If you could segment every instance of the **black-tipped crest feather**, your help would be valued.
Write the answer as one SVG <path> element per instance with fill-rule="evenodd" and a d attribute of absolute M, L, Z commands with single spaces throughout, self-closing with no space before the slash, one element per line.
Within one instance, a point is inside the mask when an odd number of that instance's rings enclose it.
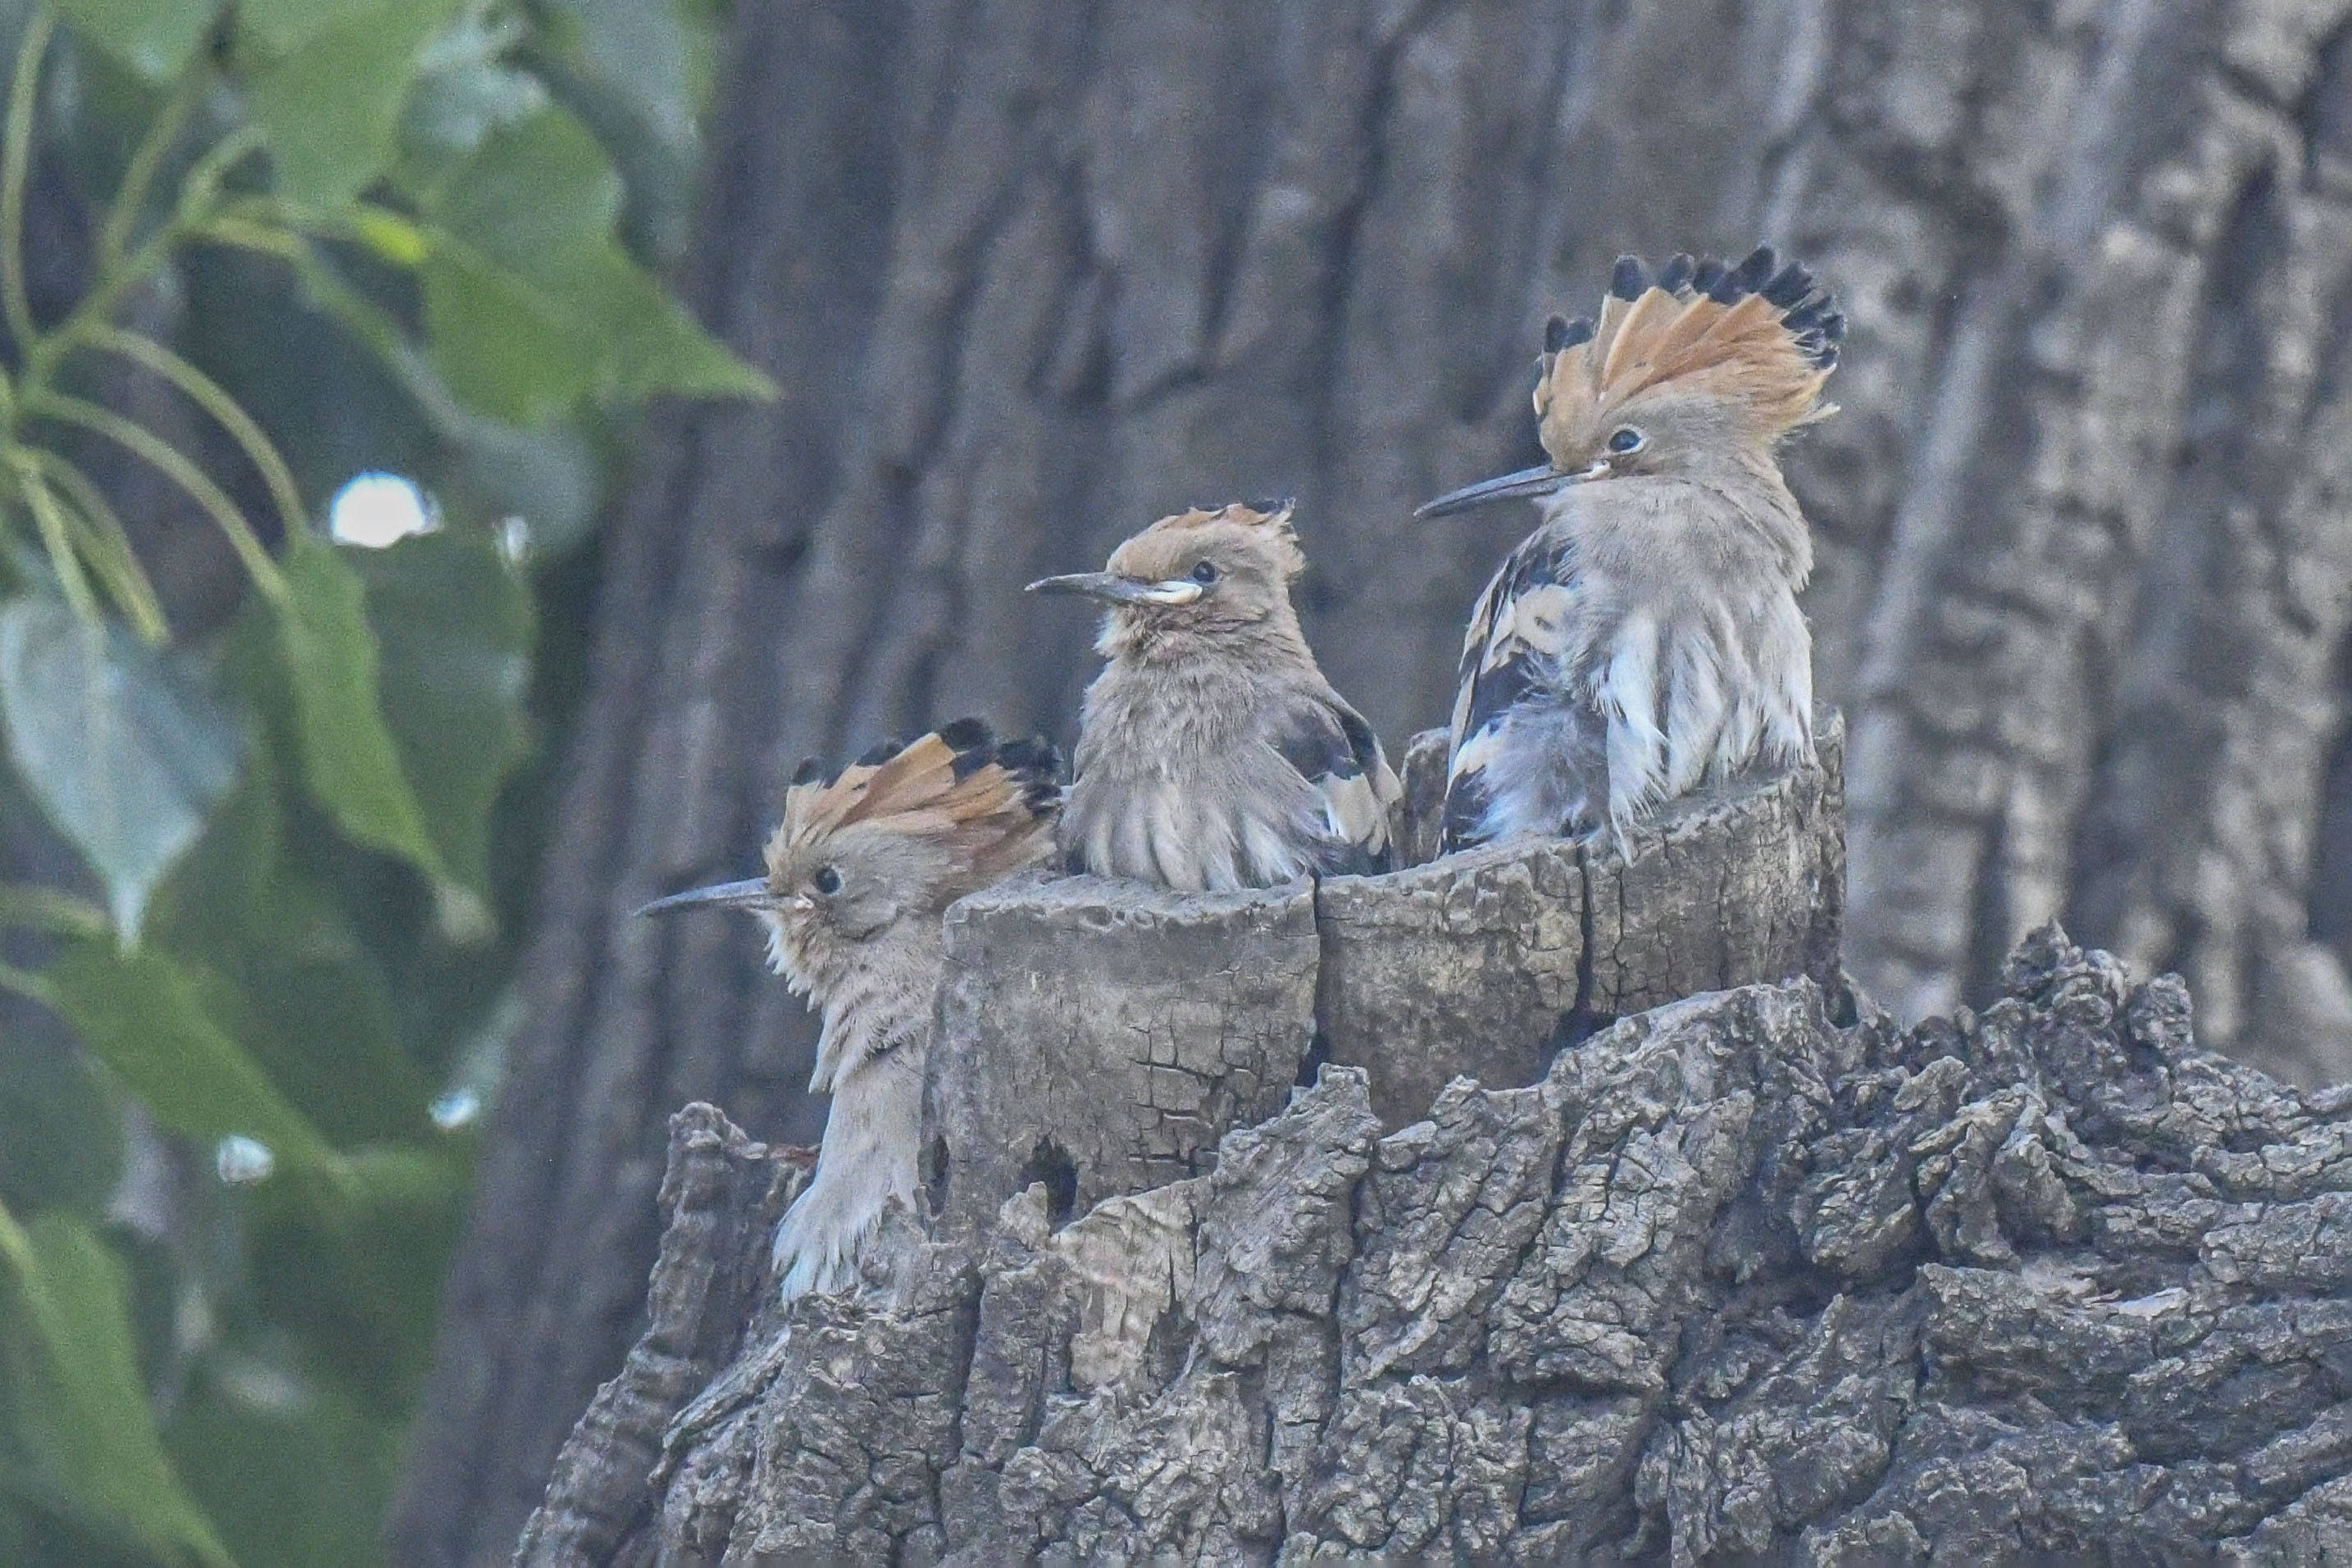
<path fill-rule="evenodd" d="M 993 739 L 989 725 L 978 717 L 967 716 L 951 722 L 940 727 L 936 733 L 950 748 L 960 752 L 988 745 Z"/>
<path fill-rule="evenodd" d="M 1759 289 L 1770 303 L 1785 310 L 1797 305 L 1812 289 L 1812 279 L 1809 271 L 1800 264 L 1791 261 Z"/>
<path fill-rule="evenodd" d="M 1773 273 L 1778 259 L 1769 246 L 1759 246 L 1746 257 L 1731 274 L 1731 278 L 1740 294 L 1757 292 Z"/>
<path fill-rule="evenodd" d="M 1819 397 L 1821 380 L 1834 365 L 1846 320 L 1801 263 L 1782 263 L 1771 246 L 1758 246 L 1734 265 L 1718 256 L 1674 256 L 1653 276 L 1641 257 L 1624 256 L 1616 262 L 1596 329 L 1580 337 L 1580 322 L 1548 321 L 1536 402 L 1541 421 L 1575 409 L 1605 408 L 1658 383 L 1704 376 L 1738 382 L 1742 400 L 1771 430 L 1787 430 L 1826 411 Z M 1570 357 L 1565 350 L 1589 339 L 1593 346 L 1584 356 Z"/>

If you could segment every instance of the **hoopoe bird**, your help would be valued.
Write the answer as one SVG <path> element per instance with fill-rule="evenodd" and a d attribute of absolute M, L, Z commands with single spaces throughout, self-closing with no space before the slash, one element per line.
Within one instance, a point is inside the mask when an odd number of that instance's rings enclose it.
<path fill-rule="evenodd" d="M 1118 547 L 1105 571 L 1045 578 L 1029 591 L 1082 593 L 1108 605 L 1097 648 L 1108 662 L 1087 692 L 1060 835 L 1069 870 L 1139 879 L 1186 891 L 1224 891 L 1283 883 L 1309 873 L 1364 873 L 1392 868 L 1389 813 L 1401 790 L 1370 726 L 1328 683 L 1307 643 L 1290 599 L 1290 583 L 1306 563 L 1292 526 L 1292 501 L 1190 510 L 1160 519 Z"/>
<path fill-rule="evenodd" d="M 1423 505 L 1415 515 L 1433 517 L 1520 496 L 1536 500 L 1542 525 L 1510 553 L 1479 597 L 1465 637 L 1454 713 L 1441 846 L 1451 851 L 1517 832 L 1622 834 L 1669 800 L 1753 769 L 1789 768 L 1812 757 L 1811 638 L 1797 600 L 1812 563 L 1808 527 L 1776 461 L 1776 444 L 1791 431 L 1834 411 L 1822 400 L 1845 321 L 1804 268 L 1761 246 L 1736 266 L 1677 255 L 1653 277 L 1639 258 L 1621 258 L 1597 319 L 1549 322 L 1533 399 L 1547 464 L 1461 488 Z"/>
<path fill-rule="evenodd" d="M 748 909 L 767 927 L 770 965 L 824 1014 L 811 1091 L 833 1095 L 813 1177 L 781 1220 L 772 1255 L 784 1300 L 855 1283 L 860 1252 L 892 1197 L 914 1204 L 924 1075 L 931 1038 L 935 992 L 944 963 L 943 913 L 952 902 L 1051 857 L 1059 757 L 1044 740 L 999 744 L 983 723 L 967 718 L 903 745 L 886 742 L 831 779 L 808 763 L 787 792 L 782 821 L 765 845 L 766 876 L 679 893 L 643 906 L 640 915 L 705 906 Z"/>

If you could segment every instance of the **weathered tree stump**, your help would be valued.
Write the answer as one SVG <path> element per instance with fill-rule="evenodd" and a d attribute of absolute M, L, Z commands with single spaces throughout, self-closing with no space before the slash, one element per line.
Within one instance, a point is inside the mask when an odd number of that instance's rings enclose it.
<path fill-rule="evenodd" d="M 1811 978 L 1707 994 L 1626 1019 L 1562 1052 L 1530 1087 L 1449 1086 L 1422 1122 L 1384 1133 L 1360 1069 L 1333 1065 L 1270 1122 L 1227 1134 L 1208 1173 L 1103 1202 L 1056 1229 L 1040 1186 L 1008 1200 L 985 1237 L 897 1242 L 895 1291 L 818 1301 L 742 1325 L 725 1282 L 756 1270 L 764 1239 L 698 1220 L 716 1191 L 746 1212 L 774 1191 L 778 1168 L 705 1106 L 680 1113 L 672 1144 L 671 1227 L 645 1343 L 695 1352 L 713 1391 L 664 1409 L 642 1375 L 615 1380 L 575 1435 L 519 1561 L 618 1563 L 1175 1561 L 1258 1563 L 1444 1556 L 1513 1562 L 2310 1562 L 2352 1548 L 2352 1090 L 2303 1094 L 2193 1046 L 2186 989 L 2169 977 L 2134 986 L 2116 962 L 2049 929 L 2019 948 L 1993 1008 L 1905 1032 L 1874 1010 L 1841 1028 Z M 651 1477 L 598 1456 L 661 1454 Z"/>
<path fill-rule="evenodd" d="M 949 958 L 929 1087 L 934 1186 L 950 1218 L 985 1224 L 1012 1193 L 1043 1178 L 1065 1208 L 1189 1176 L 1231 1126 L 1261 1121 L 1280 1110 L 1314 1040 L 1318 953 L 1312 892 L 1305 885 L 1236 895 L 1180 896 L 1127 882 L 1082 876 L 1001 886 L 960 902 L 947 915 Z"/>
<path fill-rule="evenodd" d="M 1833 713 L 1822 720 L 1819 766 L 1693 799 L 1620 845 L 1528 840 L 1491 845 L 1387 876 L 1329 878 L 1316 889 L 1322 965 L 1318 1018 L 1329 1061 L 1365 1068 L 1375 1108 L 1391 1127 L 1416 1119 L 1455 1075 L 1505 1087 L 1534 1082 L 1551 1050 L 1626 1014 L 1706 990 L 1806 975 L 1834 987 L 1843 900 L 1842 724 Z M 1411 856 L 1433 852 L 1443 752 L 1424 736 L 1408 752 L 1404 841 Z"/>
<path fill-rule="evenodd" d="M 1200 1172 L 1225 1132 L 1271 1117 L 1318 1059 L 1364 1068 L 1375 1109 L 1391 1127 L 1418 1118 L 1454 1076 L 1510 1087 L 1538 1078 L 1549 1051 L 1617 1016 L 1705 990 L 1804 975 L 1833 982 L 1842 867 L 1837 823 L 1842 731 L 1829 715 L 1819 766 L 1694 800 L 1619 848 L 1552 840 L 1515 840 L 1399 873 L 1233 895 L 1184 896 L 1092 876 L 1013 882 L 962 901 L 948 914 L 948 967 L 932 1080 L 930 1176 L 940 1212 L 953 1223 L 983 1225 L 1030 1180 L 1045 1180 L 1057 1207 L 1079 1208 Z M 1424 787 L 1408 797 L 1406 841 L 1425 841 L 1432 798 Z"/>
<path fill-rule="evenodd" d="M 520 1563 L 1283 1562 L 1445 1557 L 1503 1562 L 2301 1561 L 2352 1549 L 2352 1089 L 2304 1094 L 2194 1047 L 2187 991 L 2042 930 L 2016 950 L 1993 1008 L 1903 1030 L 1838 976 L 1838 750 L 1822 770 L 1728 792 L 1612 851 L 1550 842 L 1499 846 L 1388 876 L 1234 898 L 1186 900 L 1077 878 L 998 889 L 954 912 L 933 1103 L 935 1220 L 894 1212 L 862 1291 L 778 1307 L 766 1276 L 767 1229 L 793 1175 L 704 1105 L 674 1123 L 665 1241 L 641 1344 L 575 1430 L 517 1556 Z"/>

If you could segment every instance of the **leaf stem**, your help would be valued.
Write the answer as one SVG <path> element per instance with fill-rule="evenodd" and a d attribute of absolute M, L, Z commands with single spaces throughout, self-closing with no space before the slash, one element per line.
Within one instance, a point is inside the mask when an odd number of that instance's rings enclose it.
<path fill-rule="evenodd" d="M 46 550 L 58 575 L 66 599 L 79 619 L 87 624 L 100 624 L 103 613 L 83 570 L 68 519 L 35 465 L 20 447 L 8 455 L 21 495 L 34 517 Z"/>
<path fill-rule="evenodd" d="M 107 915 L 99 907 L 56 888 L 34 884 L 0 884 L 0 925 L 38 931 L 46 935 L 67 937 L 103 937 L 111 930 Z"/>
<path fill-rule="evenodd" d="M 24 448 L 85 524 L 91 565 L 105 582 L 140 635 L 152 645 L 159 645 L 168 638 L 168 622 L 152 583 L 139 561 L 124 525 L 100 487 L 71 460 L 44 447 Z"/>
<path fill-rule="evenodd" d="M 194 227 L 204 220 L 218 193 L 218 186 L 236 164 L 262 147 L 262 133 L 257 126 L 247 124 L 231 131 L 191 167 L 183 183 L 176 217 L 177 226 L 184 231 Z"/>
<path fill-rule="evenodd" d="M 26 25 L 13 72 L 5 125 L 0 133 L 0 308 L 22 351 L 28 351 L 36 338 L 25 277 L 24 233 L 25 208 L 31 160 L 38 73 L 54 29 L 54 18 L 46 7 L 37 8 Z"/>
<path fill-rule="evenodd" d="M 164 158 L 177 143 L 205 81 L 200 57 L 184 70 L 167 100 L 151 122 L 127 164 L 124 174 L 100 233 L 99 248 L 101 271 L 119 265 Z"/>
<path fill-rule="evenodd" d="M 56 366 L 64 356 L 109 326 L 122 298 L 161 267 L 182 241 L 203 227 L 210 215 L 210 204 L 226 170 L 259 147 L 257 130 L 243 126 L 222 139 L 194 166 L 185 179 L 176 213 L 103 277 L 52 331 L 30 339 L 21 376 L 23 402 L 44 393 Z"/>
<path fill-rule="evenodd" d="M 234 501 L 191 459 L 142 426 L 105 407 L 37 386 L 27 391 L 25 412 L 30 416 L 50 418 L 102 434 L 131 452 L 175 483 L 214 518 L 240 555 L 257 588 L 275 604 L 284 604 L 289 592 L 283 574 Z"/>
<path fill-rule="evenodd" d="M 198 368 L 150 337 L 101 322 L 89 329 L 85 335 L 89 347 L 126 358 L 171 382 L 214 418 L 235 439 L 263 476 L 289 536 L 306 526 L 304 508 L 289 466 L 268 435 L 234 398 Z"/>
<path fill-rule="evenodd" d="M 0 990 L 12 991 L 54 1009 L 56 1006 L 55 992 L 42 975 L 11 965 L 0 962 Z"/>

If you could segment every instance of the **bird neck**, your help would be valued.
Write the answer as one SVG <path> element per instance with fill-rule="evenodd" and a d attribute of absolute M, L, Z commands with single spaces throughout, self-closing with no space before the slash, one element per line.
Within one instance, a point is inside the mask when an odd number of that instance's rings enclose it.
<path fill-rule="evenodd" d="M 1287 612 L 1244 626 L 1163 634 L 1116 649 L 1085 696 L 1076 766 L 1079 775 L 1153 773 L 1181 765 L 1179 759 L 1222 753 L 1253 732 L 1268 690 L 1288 685 L 1324 685 L 1294 617 Z"/>
<path fill-rule="evenodd" d="M 1588 486 L 1567 486 L 1541 502 L 1547 529 L 1600 547 L 1604 553 L 1618 546 L 1645 554 L 1661 543 L 1654 531 L 1679 519 L 1721 519 L 1733 525 L 1721 541 L 1733 558 L 1712 562 L 1716 569 L 1731 569 L 1740 560 L 1768 565 L 1777 573 L 1800 585 L 1810 576 L 1811 556 L 1809 528 L 1770 450 L 1727 443 L 1721 450 L 1690 455 L 1669 473 L 1602 480 Z"/>
<path fill-rule="evenodd" d="M 944 964 L 944 941 L 938 915 L 904 916 L 845 956 L 834 974 L 825 977 L 818 997 L 824 1019 L 814 1090 L 829 1091 L 844 1072 L 877 1050 L 894 1042 L 928 1042 L 937 987 Z"/>
<path fill-rule="evenodd" d="M 1108 618 L 1097 649 L 1114 664 L 1170 668 L 1197 664 L 1245 664 L 1271 662 L 1275 667 L 1312 663 L 1295 610 L 1286 596 L 1263 616 L 1251 620 L 1180 619 L 1150 612 L 1116 613 Z"/>

